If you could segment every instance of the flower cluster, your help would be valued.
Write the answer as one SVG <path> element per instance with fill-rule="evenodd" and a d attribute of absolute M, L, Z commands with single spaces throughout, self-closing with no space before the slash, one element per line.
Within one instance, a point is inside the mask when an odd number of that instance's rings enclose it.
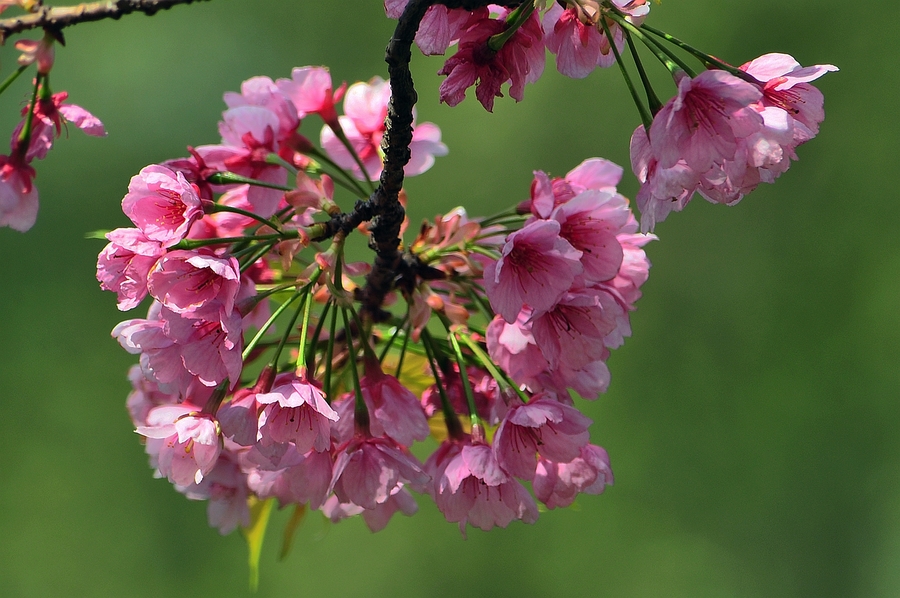
<path fill-rule="evenodd" d="M 280 505 L 307 505 L 335 521 L 359 514 L 373 531 L 383 528 L 396 511 L 410 515 L 418 509 L 412 493 L 429 494 L 449 521 L 482 529 L 538 519 L 537 499 L 549 508 L 569 506 L 579 493 L 599 493 L 613 481 L 606 451 L 588 441 L 590 420 L 575 407 L 569 389 L 590 400 L 607 388 L 606 356 L 630 333 L 628 318 L 650 267 L 641 247 L 653 237 L 639 234 L 627 200 L 615 190 L 623 169 L 603 159 L 589 159 L 561 179 L 536 171 L 530 198 L 515 209 L 486 220 L 472 220 L 461 208 L 423 225 L 403 259 L 405 265 L 377 317 L 356 300 L 370 267 L 345 262 L 344 247 L 350 230 L 328 228 L 345 217 L 337 206 L 336 185 L 361 199 L 366 195 L 358 180 L 378 171 L 366 161 L 383 129 L 374 123 L 385 114 L 388 95 L 384 82 L 356 83 L 345 90 L 343 116 L 334 110 L 344 86 L 335 93 L 327 70 L 308 66 L 279 81 L 258 77 L 245 82 L 240 93 L 226 94 L 220 144 L 193 148 L 189 157 L 146 167 L 132 179 L 121 206 L 135 227 L 110 231 L 96 268 L 101 287 L 117 294 L 119 309 L 130 310 L 150 296 L 148 317 L 123 321 L 112 335 L 141 362 L 130 373 L 129 411 L 156 472 L 189 498 L 209 500 L 209 522 L 224 533 L 249 523 L 248 501 L 276 499 Z M 415 143 L 407 175 L 420 172 L 446 151 L 435 126 L 426 126 L 417 163 Z M 325 122 L 321 151 L 299 132 L 301 120 L 315 113 Z M 423 464 L 412 454 L 411 445 L 435 437 L 434 452 Z"/>
<path fill-rule="evenodd" d="M 636 200 L 641 213 L 641 230 L 649 232 L 672 211 L 681 211 L 696 191 L 711 202 L 733 205 L 762 182 L 772 183 L 797 157 L 795 148 L 814 137 L 824 116 L 822 94 L 808 83 L 837 67 L 830 65 L 803 66 L 786 54 L 768 54 L 735 68 L 650 27 L 641 27 L 650 9 L 647 0 L 562 0 L 548 3 L 526 2 L 512 11 L 495 6 L 471 10 L 434 5 L 429 8 L 417 32 L 416 42 L 424 54 L 443 54 L 454 43 L 458 51 L 448 59 L 439 73 L 448 77 L 440 87 L 440 100 L 452 106 L 462 101 L 468 88 L 474 85 L 476 98 L 491 112 L 495 97 L 502 97 L 501 86 L 509 84 L 509 94 L 519 102 L 523 97 L 524 84 L 536 81 L 544 70 L 545 48 L 556 57 L 558 72 L 573 78 L 587 77 L 596 67 L 608 67 L 622 60 L 621 51 L 635 39 L 642 41 L 672 73 L 678 93 L 663 106 L 651 104 L 658 101 L 647 79 L 643 79 L 653 114 L 634 97 L 644 121 L 631 138 L 632 169 L 642 184 Z M 710 69 L 695 76 L 676 56 L 646 34 L 674 43 L 697 57 Z M 409 0 L 385 0 L 387 16 L 399 19 Z M 550 4 L 541 16 L 540 5 Z M 631 53 L 641 69 L 639 55 Z M 629 86 L 634 87 L 622 65 Z"/>
<path fill-rule="evenodd" d="M 615 53 L 623 48 L 625 37 L 619 22 L 607 14 L 612 12 L 629 22 L 640 23 L 649 11 L 647 0 L 613 0 L 606 2 L 587 0 L 565 2 L 565 7 L 553 1 L 543 16 L 535 8 L 535 3 L 526 2 L 513 11 L 494 6 L 469 11 L 463 8 L 451 9 L 438 3 L 428 8 L 414 40 L 424 54 L 444 54 L 452 43 L 458 44 L 457 51 L 437 74 L 448 75 L 440 89 L 440 100 L 454 107 L 463 100 L 467 88 L 476 85 L 476 98 L 488 111 L 492 111 L 495 97 L 502 97 L 501 86 L 509 83 L 509 93 L 517 102 L 523 99 L 524 85 L 538 80 L 543 72 L 545 61 L 545 48 L 555 55 L 558 72 L 573 78 L 584 78 L 598 67 L 608 67 L 615 63 Z M 410 0 L 385 0 L 386 15 L 399 19 Z"/>
<path fill-rule="evenodd" d="M 637 200 L 642 216 L 642 230 L 650 230 L 672 211 L 681 211 L 696 191 L 710 202 L 733 205 L 762 182 L 771 183 L 797 159 L 795 148 L 815 136 L 824 117 L 822 93 L 808 83 L 837 67 L 830 65 L 803 67 L 789 55 L 767 54 L 739 67 L 743 78 L 723 70 L 708 70 L 692 78 L 682 71 L 678 75 L 678 92 L 655 116 L 649 130 L 638 126 L 631 139 L 631 159 L 634 172 L 642 184 Z"/>
<path fill-rule="evenodd" d="M 41 41 L 20 40 L 15 47 L 23 53 L 18 61 L 22 66 L 37 64 L 38 72 L 34 82 L 34 92 L 30 103 L 22 111 L 23 118 L 12 134 L 9 155 L 0 155 L 0 227 L 6 226 L 22 232 L 28 231 L 36 222 L 38 207 L 38 194 L 33 182 L 36 173 L 30 163 L 44 158 L 61 134 L 64 123 L 71 123 L 91 136 L 106 136 L 102 122 L 80 106 L 66 103 L 68 92 L 52 93 L 49 86 L 49 73 L 53 65 L 54 53 L 54 35 L 48 32 Z M 0 12 L 10 5 L 21 5 L 20 1 L 0 4 Z"/>

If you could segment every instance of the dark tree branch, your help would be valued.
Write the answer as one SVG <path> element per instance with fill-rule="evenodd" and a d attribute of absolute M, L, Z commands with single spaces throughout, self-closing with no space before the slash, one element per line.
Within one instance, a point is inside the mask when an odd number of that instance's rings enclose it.
<path fill-rule="evenodd" d="M 96 21 L 108 18 L 117 19 L 124 15 L 136 12 L 152 15 L 161 10 L 167 9 L 179 4 L 189 4 L 206 0 L 108 0 L 96 2 L 84 3 L 74 6 L 55 7 L 43 6 L 36 12 L 19 17 L 0 19 L 0 43 L 4 42 L 10 35 L 37 28 L 42 28 L 57 31 L 69 26 L 84 22 Z"/>

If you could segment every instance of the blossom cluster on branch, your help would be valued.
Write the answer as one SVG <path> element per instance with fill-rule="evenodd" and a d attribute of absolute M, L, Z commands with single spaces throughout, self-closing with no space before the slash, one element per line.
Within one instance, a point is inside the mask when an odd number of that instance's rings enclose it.
<path fill-rule="evenodd" d="M 271 501 L 320 511 L 335 521 L 359 514 L 374 532 L 383 528 L 395 512 L 411 515 L 418 508 L 413 493 L 430 495 L 449 522 L 485 529 L 538 518 L 537 501 L 550 509 L 569 506 L 580 493 L 599 494 L 613 481 L 608 454 L 589 439 L 590 420 L 578 409 L 578 401 L 595 399 L 609 384 L 608 356 L 631 335 L 630 317 L 650 270 L 645 250 L 655 225 L 699 194 L 711 202 L 733 205 L 762 182 L 771 183 L 797 159 L 796 148 L 816 136 L 824 116 L 822 94 L 810 83 L 835 66 L 803 67 L 789 55 L 772 53 L 735 67 L 646 24 L 647 0 L 535 0 L 492 3 L 475 0 L 384 0 L 386 15 L 399 20 L 386 55 L 389 78 L 335 87 L 326 67 L 302 67 L 280 80 L 256 76 L 225 97 L 218 144 L 187 148 L 190 155 L 146 167 L 133 177 L 121 207 L 135 227 L 110 231 L 96 267 L 101 288 L 116 293 L 120 310 L 132 310 L 150 298 L 147 316 L 119 323 L 112 335 L 140 361 L 130 372 L 129 412 L 157 474 L 191 499 L 209 500 L 209 522 L 224 533 L 251 524 L 252 506 Z M 428 56 L 456 49 L 441 68 L 440 100 L 455 107 L 470 89 L 488 112 L 505 88 L 517 102 L 541 76 L 549 50 L 561 74 L 581 79 L 597 68 L 618 65 L 642 120 L 631 138 L 631 167 L 641 184 L 636 200 L 641 222 L 617 189 L 624 170 L 603 158 L 589 158 L 561 177 L 537 171 L 521 203 L 491 217 L 474 217 L 462 206 L 424 223 L 406 243 L 404 177 L 425 173 L 448 149 L 434 123 L 415 123 L 417 94 L 408 67 L 413 42 Z M 49 92 L 48 77 L 56 33 L 49 29 L 42 42 L 22 42 L 22 65 L 38 64 L 33 96 L 0 171 L 0 224 L 26 231 L 34 222 L 38 205 L 30 162 L 46 154 L 65 119 L 92 135 L 104 133 L 95 117 Z M 635 42 L 640 42 L 670 72 L 676 93 L 664 104 L 651 86 Z M 370 262 L 349 263 L 344 250 L 354 233 L 364 234 L 374 255 Z M 302 129 L 313 115 L 324 123 L 317 144 Z M 644 99 L 624 60 L 626 52 L 635 65 Z M 700 60 L 704 70 L 694 73 L 682 53 Z M 422 441 L 421 452 L 432 451 L 423 464 L 410 448 Z"/>

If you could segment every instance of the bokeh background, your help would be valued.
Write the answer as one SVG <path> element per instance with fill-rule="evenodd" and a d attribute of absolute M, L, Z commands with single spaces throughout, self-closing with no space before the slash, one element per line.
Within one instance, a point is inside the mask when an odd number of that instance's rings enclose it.
<path fill-rule="evenodd" d="M 471 530 L 466 541 L 424 497 L 415 518 L 396 517 L 385 531 L 372 535 L 359 519 L 331 526 L 309 516 L 288 559 L 276 562 L 284 513 L 276 514 L 263 553 L 259 597 L 292 595 L 505 596 L 838 597 L 900 596 L 900 205 L 897 195 L 899 44 L 887 25 L 900 22 L 900 4 L 877 0 L 859 12 L 836 0 L 731 2 L 684 0 L 653 7 L 651 22 L 736 65 L 770 51 L 790 52 L 803 64 L 834 63 L 842 69 L 816 82 L 825 93 L 827 116 L 818 139 L 800 148 L 800 159 L 774 186 L 764 185 L 735 207 L 712 206 L 700 198 L 656 228 L 661 239 L 647 248 L 654 267 L 632 322 L 634 335 L 610 360 L 613 380 L 609 393 L 583 408 L 595 421 L 591 438 L 610 452 L 617 483 L 602 496 L 584 496 L 569 510 L 546 512 L 533 527 L 518 523 L 487 533 Z M 152 474 L 124 408 L 127 369 L 134 361 L 108 334 L 125 317 L 94 280 L 96 255 L 104 243 L 84 238 L 87 231 L 128 225 L 118 205 L 130 177 L 146 164 L 185 155 L 185 146 L 216 142 L 222 94 L 255 74 L 286 78 L 294 65 L 329 64 L 335 80 L 357 81 L 384 74 L 383 49 L 392 29 L 377 1 L 219 0 L 65 30 L 68 46 L 58 50 L 52 84 L 105 121 L 108 139 L 87 138 L 74 128 L 37 167 L 42 212 L 29 234 L 0 228 L 0 596 L 240 596 L 248 594 L 245 544 L 238 533 L 223 537 L 206 525 L 205 504 L 188 501 Z M 420 94 L 419 120 L 439 123 L 452 153 L 408 185 L 412 223 L 462 204 L 474 214 L 493 212 L 527 197 L 532 169 L 562 175 L 588 156 L 603 156 L 627 166 L 629 136 L 639 119 L 614 68 L 575 82 L 556 75 L 551 61 L 542 80 L 526 89 L 525 101 L 499 100 L 492 115 L 471 99 L 453 109 L 436 102 L 442 59 L 415 55 L 413 67 Z M 0 98 L 0 131 L 12 131 L 28 91 L 24 76 Z M 12 70 L 16 54 L 9 43 L 0 53 L 3 76 Z M 638 185 L 627 170 L 622 192 L 633 197 Z M 315 139 L 318 124 L 304 129 Z"/>

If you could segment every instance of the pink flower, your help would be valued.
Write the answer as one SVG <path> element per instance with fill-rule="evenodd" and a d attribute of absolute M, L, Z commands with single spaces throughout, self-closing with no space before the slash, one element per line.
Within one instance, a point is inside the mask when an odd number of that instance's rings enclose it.
<path fill-rule="evenodd" d="M 331 480 L 333 464 L 329 453 L 312 451 L 303 454 L 295 450 L 287 450 L 275 470 L 257 466 L 248 470 L 248 483 L 252 491 L 261 499 L 276 497 L 282 505 L 309 503 L 312 509 L 319 509 L 325 501 Z"/>
<path fill-rule="evenodd" d="M 138 175 L 132 177 L 129 187 L 129 193 L 122 199 L 122 208 L 124 212 L 144 234 L 150 240 L 159 242 L 163 247 L 170 247 L 186 237 L 192 224 L 204 215 L 196 188 L 188 182 L 181 173 L 159 165 L 151 165 L 142 169 Z"/>
<path fill-rule="evenodd" d="M 177 250 L 168 252 L 157 260 L 148 275 L 147 282 L 148 292 L 168 309 L 189 318 L 202 317 L 222 309 L 227 317 L 231 315 L 240 286 L 239 264 L 234 257 L 220 258 L 207 251 Z"/>
<path fill-rule="evenodd" d="M 681 160 L 695 172 L 704 173 L 716 163 L 720 164 L 725 160 L 733 160 L 740 140 L 757 132 L 763 124 L 762 119 L 752 105 L 762 98 L 760 90 L 751 84 L 721 70 L 706 70 L 693 79 L 683 75 L 678 84 L 678 94 L 666 104 L 654 117 L 649 136 L 653 156 L 657 158 L 661 168 L 671 168 Z"/>
<path fill-rule="evenodd" d="M 510 323 L 514 321 L 524 306 L 530 307 L 537 313 L 542 313 L 552 308 L 570 287 L 582 269 L 580 261 L 582 253 L 559 236 L 560 224 L 553 220 L 536 220 L 508 236 L 501 252 L 501 259 L 485 267 L 484 278 L 486 292 L 494 310 Z"/>
<path fill-rule="evenodd" d="M 278 153 L 281 124 L 278 114 L 267 108 L 255 105 L 242 105 L 225 111 L 219 125 L 219 131 L 223 140 L 223 145 L 198 146 L 195 150 L 206 166 L 222 171 L 229 171 L 242 176 L 276 185 L 284 185 L 287 179 L 287 172 L 280 166 L 271 164 L 267 161 L 269 154 Z M 260 216 L 269 217 L 276 211 L 283 194 L 281 190 L 257 186 L 251 186 L 248 192 L 248 200 Z"/>
<path fill-rule="evenodd" d="M 329 70 L 325 67 L 315 67 L 294 68 L 291 75 L 291 79 L 279 79 L 277 83 L 278 89 L 290 99 L 296 109 L 298 115 L 301 119 L 310 114 L 317 114 L 330 126 L 338 126 L 338 119 L 335 109 L 335 104 L 343 95 L 346 86 L 342 85 L 337 91 L 332 91 L 332 82 Z"/>
<path fill-rule="evenodd" d="M 615 193 L 617 185 L 621 179 L 623 168 L 610 161 L 602 158 L 589 158 L 570 171 L 565 177 L 552 179 L 542 171 L 534 171 L 535 177 L 531 186 L 531 198 L 518 206 L 517 210 L 522 213 L 532 212 L 536 217 L 547 219 L 555 208 L 567 202 L 580 193 L 589 190 L 603 191 Z"/>
<path fill-rule="evenodd" d="M 342 503 L 352 503 L 367 509 L 373 509 L 385 502 L 396 492 L 401 485 L 409 485 L 414 488 L 421 488 L 428 482 L 429 478 L 415 458 L 390 439 L 367 437 L 358 434 L 342 449 L 338 451 L 335 461 L 331 489 Z"/>
<path fill-rule="evenodd" d="M 558 303 L 548 311 L 532 316 L 532 333 L 537 344 L 550 365 L 550 370 L 562 365 L 571 369 L 581 369 L 591 362 L 602 358 L 606 350 L 605 337 L 616 329 L 618 318 L 624 316 L 624 308 L 608 293 L 599 289 L 583 289 L 578 291 L 565 293 Z"/>
<path fill-rule="evenodd" d="M 306 453 L 313 449 L 318 452 L 327 451 L 331 446 L 330 431 L 332 423 L 338 420 L 338 413 L 329 406 L 322 391 L 315 385 L 303 378 L 295 378 L 291 382 L 278 386 L 268 393 L 256 394 L 256 401 L 265 406 L 259 416 L 259 433 L 263 444 L 294 442 L 299 453 Z"/>
<path fill-rule="evenodd" d="M 409 491 L 401 484 L 394 491 L 386 501 L 378 504 L 372 509 L 365 509 L 352 503 L 342 503 L 335 494 L 330 496 L 321 507 L 322 513 L 334 523 L 346 518 L 357 515 L 361 515 L 367 526 L 374 533 L 382 530 L 397 511 L 401 512 L 408 517 L 418 512 L 418 506 Z"/>
<path fill-rule="evenodd" d="M 122 322 L 113 329 L 112 334 L 128 352 L 141 355 L 141 367 L 148 379 L 158 383 L 165 392 L 178 392 L 185 393 L 194 381 L 198 381 L 205 386 L 212 387 L 229 378 L 233 386 L 239 379 L 242 368 L 241 347 L 241 317 L 236 311 L 227 317 L 221 310 L 215 319 L 197 318 L 185 318 L 163 307 L 158 303 L 154 303 L 149 310 L 148 319 L 135 319 Z"/>
<path fill-rule="evenodd" d="M 460 29 L 464 27 L 473 13 L 462 9 L 449 9 L 445 6 L 437 4 L 429 7 L 420 23 L 414 40 L 424 55 L 432 55 L 443 54 L 452 42 L 458 38 Z M 388 17 L 394 19 L 399 19 L 409 0 L 385 0 L 385 10 Z M 487 18 L 488 10 L 482 8 L 476 12 Z"/>
<path fill-rule="evenodd" d="M 371 362 L 367 360 L 365 366 L 365 375 L 360 382 L 363 398 L 369 411 L 371 435 L 378 437 L 386 436 L 407 447 L 413 444 L 414 440 L 423 440 L 429 436 L 429 429 L 425 414 L 417 397 L 394 377 L 383 373 L 377 361 Z"/>
<path fill-rule="evenodd" d="M 236 108 L 244 106 L 254 106 L 264 108 L 276 116 L 278 122 L 276 136 L 279 141 L 287 138 L 296 130 L 300 123 L 297 111 L 294 105 L 280 87 L 268 77 L 258 76 L 244 81 L 241 86 L 241 93 L 229 92 L 224 93 L 224 101 L 229 108 Z"/>
<path fill-rule="evenodd" d="M 606 486 L 613 485 L 613 475 L 606 450 L 596 445 L 588 444 L 580 449 L 580 455 L 568 462 L 562 463 L 542 458 L 538 462 L 532 486 L 536 497 L 550 509 L 567 507 L 574 501 L 578 493 L 593 494 L 601 494 Z"/>
<path fill-rule="evenodd" d="M 513 406 L 495 433 L 493 444 L 494 453 L 502 468 L 511 475 L 527 480 L 533 479 L 538 453 L 545 459 L 562 462 L 567 462 L 577 457 L 581 448 L 589 441 L 588 428 L 592 421 L 575 408 L 545 397 L 536 397 L 527 404 Z"/>
<path fill-rule="evenodd" d="M 25 157 L 28 162 L 34 159 L 43 159 L 52 146 L 54 139 L 59 137 L 62 131 L 63 121 L 70 122 L 89 135 L 99 137 L 106 136 L 106 131 L 101 121 L 88 111 L 77 105 L 64 103 L 69 93 L 64 91 L 54 94 L 49 98 L 38 100 L 34 108 L 34 116 L 29 146 Z M 20 135 L 25 123 L 24 118 L 13 133 L 14 142 Z M 24 107 L 22 112 L 23 116 L 27 114 L 28 107 Z"/>
<path fill-rule="evenodd" d="M 247 477 L 239 468 L 236 458 L 226 449 L 220 453 L 218 460 L 212 470 L 198 483 L 179 489 L 191 500 L 208 500 L 207 513 L 209 525 L 218 529 L 221 534 L 226 535 L 239 526 L 246 527 L 250 525 L 250 515 L 248 505 L 248 492 Z"/>
<path fill-rule="evenodd" d="M 638 126 L 632 135 L 630 149 L 633 172 L 642 184 L 635 201 L 641 214 L 641 232 L 652 231 L 657 223 L 664 221 L 671 211 L 681 211 L 689 202 L 700 183 L 700 175 L 682 159 L 670 168 L 662 168 L 657 158 L 653 154 L 648 136 L 642 125 Z"/>
<path fill-rule="evenodd" d="M 159 243 L 148 239 L 141 230 L 120 228 L 107 233 L 106 238 L 111 242 L 99 253 L 97 265 L 97 276 L 101 289 L 116 292 L 118 299 L 118 310 L 127 311 L 137 306 L 147 294 L 147 277 L 156 262 L 166 251 Z"/>
<path fill-rule="evenodd" d="M 574 248 L 582 252 L 581 262 L 586 280 L 598 282 L 611 279 L 618 273 L 623 257 L 623 250 L 616 237 L 619 232 L 629 221 L 631 214 L 627 199 L 616 192 L 588 190 L 579 194 L 554 210 L 551 217 L 560 223 L 560 236 L 570 243 Z"/>
<path fill-rule="evenodd" d="M 348 88 L 343 104 L 345 116 L 339 117 L 340 126 L 371 177 L 377 180 L 382 168 L 380 145 L 385 129 L 384 125 L 390 93 L 390 84 L 379 77 L 375 77 L 367 83 L 355 83 Z M 412 141 L 410 145 L 411 159 L 404 169 L 405 176 L 418 175 L 430 169 L 436 156 L 447 155 L 447 147 L 441 141 L 441 131 L 434 123 L 422 123 L 416 126 L 414 114 Z M 362 180 L 364 176 L 352 156 L 328 126 L 321 131 L 321 145 L 338 165 L 353 172 L 354 176 Z"/>
<path fill-rule="evenodd" d="M 823 100 L 822 92 L 808 84 L 828 72 L 839 70 L 833 65 L 816 65 L 809 67 L 803 67 L 792 57 L 786 54 L 769 53 L 744 64 L 739 68 L 762 82 L 762 105 L 780 108 L 798 123 L 795 127 L 795 141 L 796 146 L 814 137 L 818 132 L 819 123 L 824 119 Z"/>
<path fill-rule="evenodd" d="M 586 2 L 580 6 L 570 6 L 564 9 L 558 4 L 554 3 L 544 16 L 543 27 L 545 34 L 544 40 L 549 51 L 557 57 L 557 68 L 561 74 L 574 78 L 583 78 L 590 74 L 596 67 L 609 67 L 615 62 L 615 55 L 607 38 L 599 23 L 599 18 L 604 18 L 596 3 Z M 621 28 L 613 22 L 607 22 L 614 37 L 617 50 L 621 52 L 624 47 L 624 35 Z"/>
<path fill-rule="evenodd" d="M 27 231 L 35 224 L 39 205 L 38 200 L 38 192 L 32 181 L 35 174 L 34 169 L 14 153 L 10 156 L 0 156 L 0 226 L 7 226 L 21 232 Z"/>
<path fill-rule="evenodd" d="M 147 425 L 137 427 L 136 432 L 148 438 L 147 453 L 156 459 L 158 472 L 174 484 L 186 486 L 192 483 L 200 483 L 204 476 L 213 469 L 222 447 L 222 441 L 217 422 L 212 416 L 200 412 L 198 408 L 186 402 L 179 405 L 162 405 L 151 410 L 147 417 Z"/>
<path fill-rule="evenodd" d="M 516 518 L 530 524 L 538 519 L 538 511 L 533 499 L 519 482 L 511 478 L 502 470 L 489 446 L 464 444 L 446 440 L 431 456 L 426 464 L 426 469 L 435 480 L 431 490 L 436 504 L 449 522 L 459 522 L 460 530 L 465 535 L 466 523 L 488 532 L 494 526 L 505 527 Z"/>
<path fill-rule="evenodd" d="M 503 97 L 500 89 L 503 84 L 510 82 L 509 94 L 518 101 L 522 101 L 525 83 L 537 81 L 543 71 L 545 57 L 543 37 L 537 12 L 533 12 L 529 18 L 506 42 L 500 50 L 495 52 L 488 45 L 489 38 L 505 31 L 507 25 L 504 20 L 484 18 L 483 13 L 474 13 L 467 24 L 461 29 L 457 53 L 445 62 L 438 74 L 449 76 L 440 86 L 440 101 L 454 107 L 463 100 L 468 87 L 476 84 L 476 97 L 488 111 L 492 111 L 495 97 Z"/>

